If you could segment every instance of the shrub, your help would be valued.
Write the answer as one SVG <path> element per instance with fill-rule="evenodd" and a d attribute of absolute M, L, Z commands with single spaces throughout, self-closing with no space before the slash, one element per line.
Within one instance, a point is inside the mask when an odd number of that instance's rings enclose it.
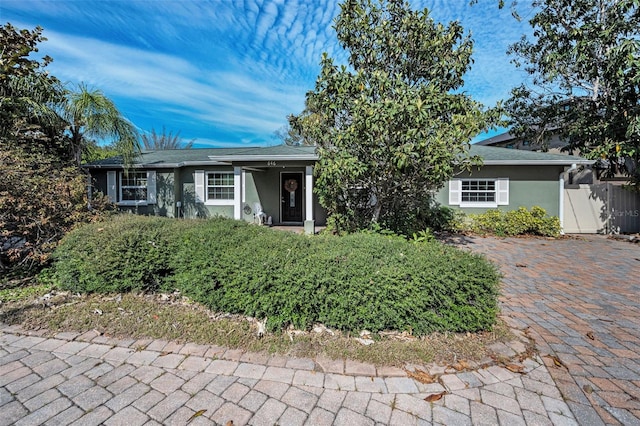
<path fill-rule="evenodd" d="M 53 254 L 54 268 L 44 275 L 48 276 L 53 273 L 52 277 L 62 288 L 77 292 L 104 292 L 153 291 L 158 289 L 166 276 L 171 273 L 167 268 L 169 261 L 168 231 L 172 224 L 170 219 L 142 217 L 130 214 L 115 215 L 111 220 L 78 228 L 65 236 Z"/>
<path fill-rule="evenodd" d="M 101 219 L 103 211 L 107 208 L 106 197 L 94 197 L 92 210 L 87 209 L 86 175 L 78 168 L 62 161 L 33 142 L 24 146 L 0 138 L 0 270 L 3 277 L 13 273 L 30 275 L 47 262 L 51 253 L 62 236 L 79 223 L 96 221 Z"/>
<path fill-rule="evenodd" d="M 235 313 L 268 319 L 268 326 L 272 329 L 293 325 L 299 328 L 308 328 L 317 323 L 344 330 L 410 330 L 418 335 L 436 331 L 473 331 L 489 329 L 495 323 L 498 274 L 495 268 L 482 257 L 431 241 L 414 244 L 402 238 L 371 233 L 357 233 L 340 237 L 331 235 L 311 237 L 254 226 L 243 222 L 219 218 L 195 221 L 125 216 L 104 224 L 88 225 L 67 235 L 54 255 L 55 261 L 49 275 L 58 286 L 78 291 L 121 292 L 135 290 L 178 289 L 184 294 L 216 311 Z"/>
<path fill-rule="evenodd" d="M 525 235 L 525 234 L 555 237 L 560 236 L 560 223 L 557 217 L 551 217 L 546 215 L 546 211 L 541 207 L 533 206 L 530 211 L 523 207 L 511 211 L 489 210 L 481 214 L 473 214 L 468 216 L 467 229 L 473 232 L 484 234 L 490 233 L 500 236 L 508 236 Z"/>

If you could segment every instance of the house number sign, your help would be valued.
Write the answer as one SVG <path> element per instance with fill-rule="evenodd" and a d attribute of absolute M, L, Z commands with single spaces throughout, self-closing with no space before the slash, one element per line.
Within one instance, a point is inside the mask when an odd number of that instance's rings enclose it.
<path fill-rule="evenodd" d="M 277 165 L 276 161 L 267 161 L 267 166 L 275 166 Z"/>

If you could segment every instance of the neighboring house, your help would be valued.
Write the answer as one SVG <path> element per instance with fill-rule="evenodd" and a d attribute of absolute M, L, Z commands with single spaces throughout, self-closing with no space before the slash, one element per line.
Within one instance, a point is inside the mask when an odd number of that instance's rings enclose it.
<path fill-rule="evenodd" d="M 478 142 L 474 145 L 483 146 L 489 146 L 532 151 L 541 151 L 540 146 L 533 144 L 529 140 L 518 137 L 509 132 L 506 132 Z M 551 153 L 561 153 L 561 149 L 567 145 L 567 143 L 560 139 L 559 135 L 552 135 L 547 145 L 547 151 Z"/>
<path fill-rule="evenodd" d="M 319 204 L 313 190 L 313 168 L 318 158 L 313 147 L 295 147 L 282 145 L 273 147 L 172 150 L 143 152 L 126 174 L 118 157 L 92 163 L 84 166 L 90 171 L 95 189 L 104 193 L 123 210 L 130 210 L 140 214 L 193 218 L 220 215 L 253 222 L 262 211 L 276 224 L 305 225 L 305 232 L 313 232 L 315 225 L 325 225 L 327 213 Z M 469 173 L 465 172 L 450 180 L 435 197 L 441 203 L 473 214 L 495 208 L 506 210 L 536 206 L 542 207 L 551 215 L 563 217 L 563 205 L 564 172 L 573 165 L 584 165 L 592 163 L 580 157 L 472 145 L 471 154 L 482 157 L 485 165 Z"/>

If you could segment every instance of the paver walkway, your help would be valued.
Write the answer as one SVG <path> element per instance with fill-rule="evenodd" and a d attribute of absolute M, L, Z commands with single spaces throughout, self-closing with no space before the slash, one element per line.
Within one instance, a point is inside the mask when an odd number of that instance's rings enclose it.
<path fill-rule="evenodd" d="M 556 241 L 539 239 L 468 238 L 466 247 L 485 254 L 499 265 L 504 276 L 501 301 L 502 313 L 520 328 L 527 328 L 551 374 L 579 423 L 585 425 L 617 424 L 640 425 L 640 245 L 601 236 L 591 235 Z"/>
<path fill-rule="evenodd" d="M 253 425 L 407 425 L 577 425 L 568 406 L 563 400 L 546 367 L 539 358 L 524 361 L 525 374 L 518 374 L 496 365 L 472 371 L 442 374 L 437 383 L 425 384 L 408 377 L 404 371 L 348 361 L 319 360 L 273 357 L 208 346 L 157 341 L 114 340 L 88 333 L 84 335 L 63 333 L 51 338 L 28 335 L 18 327 L 0 326 L 0 425 L 158 425 L 214 424 Z M 445 393 L 440 400 L 429 402 L 424 398 Z"/>

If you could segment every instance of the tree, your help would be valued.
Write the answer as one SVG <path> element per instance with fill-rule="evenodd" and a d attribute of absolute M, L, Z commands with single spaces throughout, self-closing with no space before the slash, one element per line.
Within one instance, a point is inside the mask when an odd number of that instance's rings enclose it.
<path fill-rule="evenodd" d="M 156 133 L 155 129 L 152 129 L 150 134 L 143 133 L 141 136 L 141 140 L 143 144 L 144 149 L 151 150 L 160 150 L 183 149 L 191 149 L 195 141 L 195 138 L 186 143 L 183 142 L 179 131 L 174 135 L 171 131 L 167 134 L 164 125 L 161 134 Z"/>
<path fill-rule="evenodd" d="M 523 67 L 532 78 L 530 83 L 512 89 L 512 96 L 507 105 L 514 133 L 544 147 L 550 135 L 559 134 L 567 144 L 567 149 L 593 159 L 603 159 L 602 163 L 609 165 L 608 173 L 623 172 L 636 182 L 640 182 L 640 171 L 637 166 L 640 159 L 640 5 L 637 0 L 537 0 L 532 3 L 537 12 L 529 22 L 533 28 L 534 41 L 524 37 L 509 49 L 517 66 Z"/>
<path fill-rule="evenodd" d="M 59 136 L 61 123 L 57 114 L 50 106 L 63 98 L 64 90 L 58 79 L 48 74 L 44 69 L 52 60 L 48 55 L 39 60 L 34 59 L 32 54 L 38 51 L 37 44 L 47 39 L 42 36 L 42 28 L 38 27 L 31 31 L 26 29 L 18 30 L 9 23 L 0 27 L 0 106 L 0 138 L 18 139 L 25 134 L 32 134 L 47 135 L 50 144 L 54 138 L 57 149 L 61 143 Z"/>
<path fill-rule="evenodd" d="M 283 144 L 291 146 L 301 146 L 306 144 L 307 142 L 297 130 L 290 125 L 285 125 L 274 131 L 273 135 L 275 138 L 280 140 Z"/>
<path fill-rule="evenodd" d="M 108 200 L 104 197 L 94 196 L 92 200 L 93 211 L 87 210 L 87 177 L 72 163 L 63 161 L 48 150 L 44 144 L 16 144 L 0 137 L 0 219 L 0 276 L 5 275 L 5 269 L 26 270 L 36 269 L 46 262 L 59 240 L 78 223 L 89 222 L 98 219 L 101 211 L 106 209 Z"/>
<path fill-rule="evenodd" d="M 316 189 L 320 202 L 327 210 L 334 224 L 342 228 L 351 229 L 371 226 L 376 223 L 400 231 L 406 230 L 429 201 L 433 192 L 440 188 L 457 170 L 471 167 L 480 160 L 469 156 L 470 139 L 497 121 L 497 110 L 486 110 L 461 91 L 464 73 L 469 69 L 473 43 L 456 21 L 444 26 L 431 20 L 428 9 L 414 12 L 404 0 L 346 0 L 334 25 L 340 45 L 349 52 L 349 67 L 335 65 L 325 52 L 322 58 L 321 71 L 314 90 L 307 93 L 305 112 L 290 118 L 291 125 L 311 144 L 316 144 L 320 158 L 316 167 Z"/>
<path fill-rule="evenodd" d="M 37 49 L 36 44 L 46 39 L 41 35 L 42 28 L 37 27 L 33 30 L 18 30 L 8 23 L 0 28 L 0 166 L 0 277 L 4 279 L 12 270 L 36 267 L 44 263 L 60 238 L 77 223 L 93 220 L 98 216 L 98 210 L 91 211 L 87 209 L 86 175 L 69 158 L 69 138 L 64 135 L 65 124 L 57 113 L 57 107 L 64 102 L 66 93 L 59 81 L 43 70 L 52 58 L 44 57 L 41 61 L 32 58 Z M 100 207 L 103 199 L 94 199 L 93 206 Z"/>
<path fill-rule="evenodd" d="M 67 91 L 64 101 L 58 106 L 58 112 L 61 118 L 66 124 L 66 130 L 70 135 L 69 146 L 71 157 L 79 167 L 82 161 L 82 155 L 91 142 L 92 138 L 103 140 L 111 140 L 113 146 L 123 158 L 124 165 L 130 165 L 140 149 L 137 139 L 137 132 L 133 124 L 122 115 L 113 102 L 100 91 L 96 89 L 89 89 L 85 84 L 80 84 L 73 90 Z"/>

